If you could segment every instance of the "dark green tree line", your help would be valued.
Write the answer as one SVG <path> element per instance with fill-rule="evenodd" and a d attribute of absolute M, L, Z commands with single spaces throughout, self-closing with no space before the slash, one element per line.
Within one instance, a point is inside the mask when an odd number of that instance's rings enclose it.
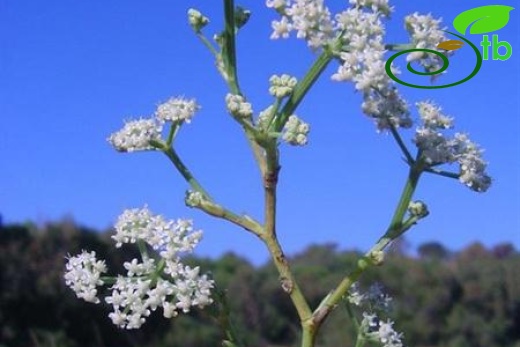
<path fill-rule="evenodd" d="M 36 346 L 88 347 L 92 346 L 213 347 L 222 335 L 219 325 L 224 316 L 222 305 L 215 304 L 209 309 L 177 317 L 168 321 L 157 311 L 139 331 L 124 331 L 113 326 L 108 317 L 109 307 L 102 305 L 94 305 L 78 300 L 64 284 L 63 277 L 65 258 L 84 249 L 93 250 L 113 268 L 122 271 L 122 262 L 136 256 L 136 250 L 130 247 L 114 251 L 109 231 L 100 232 L 75 226 L 71 221 L 38 228 L 32 225 L 8 225 L 0 228 L 0 346 L 19 347 Z M 361 286 L 380 281 L 394 298 L 392 317 L 397 330 L 405 332 L 405 345 L 412 347 L 520 347 L 520 253 L 510 244 L 501 244 L 489 249 L 475 243 L 458 252 L 452 252 L 439 243 L 434 242 L 420 245 L 416 258 L 397 251 L 388 255 L 383 266 L 371 270 L 362 278 Z M 267 347 L 295 346 L 298 327 L 293 325 L 297 314 L 281 288 L 274 268 L 271 262 L 257 268 L 243 258 L 229 252 L 218 259 L 195 258 L 188 260 L 211 272 L 227 304 L 225 309 L 230 311 L 231 322 L 240 337 L 250 346 Z M 291 258 L 295 273 L 312 305 L 317 305 L 330 288 L 340 280 L 343 274 L 353 267 L 361 252 L 340 250 L 333 244 L 312 246 Z M 318 343 L 323 347 L 352 346 L 354 339 L 353 330 L 343 310 L 334 311 Z"/>

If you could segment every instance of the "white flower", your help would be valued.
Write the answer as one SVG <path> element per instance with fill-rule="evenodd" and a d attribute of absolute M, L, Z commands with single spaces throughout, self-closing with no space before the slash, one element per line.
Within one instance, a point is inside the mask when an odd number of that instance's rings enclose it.
<path fill-rule="evenodd" d="M 307 144 L 308 140 L 307 139 L 307 134 L 309 133 L 310 129 L 309 125 L 301 120 L 295 115 L 291 115 L 288 120 L 284 127 L 284 131 L 282 137 L 283 140 L 292 145 L 302 146 Z"/>
<path fill-rule="evenodd" d="M 185 99 L 181 97 L 171 98 L 166 102 L 158 106 L 155 115 L 160 121 L 167 122 L 166 121 L 183 123 L 184 122 L 189 123 L 193 117 L 196 111 L 200 109 L 200 106 L 196 103 L 195 99 Z"/>
<path fill-rule="evenodd" d="M 288 0 L 284 1 L 278 0 L 267 0 L 266 5 L 284 13 L 280 21 L 273 21 L 272 24 L 274 31 L 270 38 L 274 39 L 282 37 L 288 37 L 288 33 L 292 31 L 296 31 L 296 37 L 305 39 L 310 47 L 314 49 L 320 48 L 330 42 L 334 37 L 334 28 L 329 9 L 324 4 L 324 0 Z"/>
<path fill-rule="evenodd" d="M 332 75 L 332 79 L 338 81 L 350 81 L 355 83 L 355 88 L 360 91 L 367 93 L 374 89 L 381 90 L 386 89 L 392 82 L 385 70 L 385 62 L 384 58 L 385 50 L 383 42 L 384 29 L 378 13 L 365 12 L 360 8 L 351 8 L 336 15 L 337 26 L 344 34 L 342 38 L 344 45 L 343 51 L 338 55 L 342 63 L 335 74 Z"/>
<path fill-rule="evenodd" d="M 459 133 L 455 133 L 453 137 L 448 136 L 442 131 L 453 127 L 453 119 L 443 114 L 442 109 L 431 102 L 421 102 L 417 104 L 422 123 L 416 130 L 414 142 L 418 148 L 422 151 L 422 155 L 428 164 L 433 165 L 458 162 L 460 169 L 459 180 L 473 190 L 479 192 L 483 192 L 487 190 L 491 184 L 491 179 L 485 172 L 487 164 L 482 158 L 482 150 L 476 144 L 469 140 L 467 135 Z"/>
<path fill-rule="evenodd" d="M 403 345 L 401 339 L 403 335 L 402 333 L 397 333 L 393 328 L 393 322 L 389 320 L 385 322 L 379 322 L 379 326 L 378 335 L 380 340 L 384 347 L 402 347 Z"/>
<path fill-rule="evenodd" d="M 116 247 L 120 247 L 124 243 L 134 243 L 139 239 L 145 242 L 158 252 L 163 258 L 170 259 L 174 259 L 183 253 L 191 252 L 199 242 L 202 236 L 202 231 L 193 231 L 192 221 L 179 219 L 176 221 L 170 220 L 166 220 L 160 215 L 154 215 L 147 207 L 140 209 L 135 209 L 125 210 L 119 218 L 115 226 L 116 234 L 112 237 L 116 242 Z"/>
<path fill-rule="evenodd" d="M 431 49 L 435 50 L 438 44 L 447 40 L 445 35 L 440 26 L 442 20 L 433 18 L 431 14 L 425 15 L 420 15 L 417 12 L 405 17 L 405 26 L 411 37 L 412 43 L 416 48 Z M 407 56 L 407 62 L 417 61 L 428 71 L 434 71 L 439 70 L 442 66 L 443 61 L 439 56 L 421 51 L 412 53 Z M 453 53 L 449 51 L 444 53 L 449 55 Z"/>
<path fill-rule="evenodd" d="M 160 140 L 162 126 L 154 119 L 140 119 L 126 122 L 123 128 L 117 132 L 112 134 L 108 139 L 108 142 L 117 150 L 123 152 L 130 152 L 140 150 L 150 150 L 154 148 L 150 144 L 150 140 Z"/>
<path fill-rule="evenodd" d="M 390 89 L 377 92 L 366 93 L 364 96 L 364 101 L 362 104 L 362 111 L 368 116 L 374 119 L 378 130 L 379 131 L 387 130 L 392 126 L 396 128 L 410 128 L 413 124 L 406 101 L 399 95 L 396 89 Z"/>
<path fill-rule="evenodd" d="M 228 93 L 226 96 L 226 105 L 228 110 L 234 117 L 243 118 L 247 118 L 251 117 L 253 113 L 252 106 L 250 103 L 246 102 L 244 97 L 240 95 L 232 94 Z"/>
<path fill-rule="evenodd" d="M 349 3 L 356 6 L 360 6 L 368 8 L 375 12 L 379 11 L 386 15 L 388 15 L 392 12 L 393 8 L 389 6 L 388 0 L 349 0 Z"/>
<path fill-rule="evenodd" d="M 96 253 L 93 251 L 90 253 L 84 250 L 78 255 L 69 257 L 66 266 L 66 271 L 64 277 L 66 285 L 68 286 L 76 293 L 77 297 L 89 302 L 98 303 L 101 301 L 97 298 L 97 291 L 96 287 L 103 285 L 104 282 L 100 279 L 101 274 L 106 272 L 107 270 L 104 260 L 96 260 Z"/>
<path fill-rule="evenodd" d="M 282 97 L 290 96 L 294 89 L 297 83 L 296 77 L 292 77 L 286 74 L 279 76 L 275 75 L 271 76 L 270 81 L 269 79 L 270 84 L 269 93 L 277 98 L 284 98 Z"/>

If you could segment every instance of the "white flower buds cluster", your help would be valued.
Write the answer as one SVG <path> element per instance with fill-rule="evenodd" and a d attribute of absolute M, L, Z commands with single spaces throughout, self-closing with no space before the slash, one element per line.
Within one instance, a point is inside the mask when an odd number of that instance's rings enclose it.
<path fill-rule="evenodd" d="M 180 97 L 175 98 L 171 98 L 166 102 L 158 106 L 153 117 L 144 119 L 134 120 L 126 122 L 122 129 L 114 133 L 108 138 L 108 142 L 118 151 L 123 152 L 131 152 L 141 150 L 153 150 L 154 148 L 151 144 L 152 141 L 160 141 L 164 123 L 169 122 L 180 124 L 189 123 L 196 112 L 200 107 L 194 99 L 187 99 Z"/>
<path fill-rule="evenodd" d="M 426 217 L 429 213 L 427 206 L 424 202 L 420 201 L 411 201 L 409 204 L 408 208 L 408 212 L 409 212 L 411 216 L 415 216 L 419 218 L 423 218 Z"/>
<path fill-rule="evenodd" d="M 269 93 L 275 97 L 280 99 L 291 95 L 297 83 L 297 79 L 286 74 L 280 76 L 276 75 L 271 76 L 270 81 Z"/>
<path fill-rule="evenodd" d="M 232 94 L 228 93 L 225 99 L 227 108 L 230 114 L 237 118 L 249 118 L 252 116 L 253 112 L 251 103 L 246 102 L 244 97 L 240 95 L 236 94 Z"/>
<path fill-rule="evenodd" d="M 139 243 L 142 261 L 135 259 L 123 264 L 127 272 L 126 276 L 119 275 L 110 287 L 111 295 L 105 297 L 105 301 L 114 307 L 109 316 L 113 323 L 121 328 L 138 329 L 152 312 L 160 306 L 166 319 L 177 315 L 179 310 L 186 313 L 194 306 L 203 307 L 212 303 L 211 290 L 215 283 L 205 275 L 201 275 L 198 267 L 192 268 L 183 264 L 180 260 L 181 255 L 192 252 L 202 236 L 202 231 L 193 231 L 191 220 L 166 220 L 161 216 L 152 214 L 147 208 L 124 211 L 115 225 L 116 233 L 112 238 L 116 241 L 116 247 L 120 247 L 125 243 Z M 88 253 L 84 251 L 80 255 L 69 258 L 66 266 L 65 281 L 78 297 L 90 302 L 99 303 L 97 296 L 97 287 L 105 283 L 100 278 L 100 274 L 107 271 L 104 261 L 96 260 L 94 252 Z M 154 257 L 149 257 L 147 248 L 155 251 Z"/>
<path fill-rule="evenodd" d="M 457 133 L 452 137 L 447 136 L 441 131 L 453 127 L 453 120 L 443 114 L 441 108 L 430 102 L 422 102 L 417 104 L 418 110 L 423 124 L 417 128 L 414 142 L 422 152 L 422 155 L 428 164 L 435 165 L 458 162 L 460 166 L 460 173 L 459 180 L 473 190 L 479 192 L 483 192 L 487 190 L 491 184 L 491 179 L 485 172 L 487 164 L 482 158 L 482 150 L 474 143 L 465 134 Z"/>
<path fill-rule="evenodd" d="M 209 18 L 205 16 L 199 11 L 195 9 L 191 8 L 188 11 L 188 20 L 190 25 L 196 33 L 199 33 L 209 22 Z"/>
<path fill-rule="evenodd" d="M 287 123 L 285 124 L 282 139 L 289 144 L 297 146 L 301 146 L 306 145 L 308 141 L 307 136 L 310 130 L 309 125 L 301 120 L 295 115 L 291 115 L 288 119 Z"/>

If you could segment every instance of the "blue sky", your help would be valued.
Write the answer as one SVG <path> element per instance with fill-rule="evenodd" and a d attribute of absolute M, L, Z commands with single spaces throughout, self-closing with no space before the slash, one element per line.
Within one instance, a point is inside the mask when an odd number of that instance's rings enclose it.
<path fill-rule="evenodd" d="M 198 254 L 216 256 L 229 249 L 258 262 L 267 259 L 267 253 L 257 239 L 237 228 L 185 207 L 183 200 L 187 185 L 166 159 L 157 153 L 119 154 L 106 143 L 107 136 L 121 127 L 123 119 L 152 114 L 157 104 L 177 95 L 195 97 L 203 108 L 190 125 L 183 128 L 175 143 L 180 155 L 217 201 L 237 211 L 261 217 L 262 197 L 258 172 L 241 131 L 225 112 L 223 100 L 226 91 L 210 55 L 192 33 L 185 18 L 188 7 L 197 7 L 212 19 L 207 34 L 221 30 L 221 1 L 127 1 L 1 0 L 0 5 L 0 120 L 3 130 L 0 139 L 0 211 L 5 222 L 33 221 L 41 223 L 69 216 L 84 225 L 96 228 L 109 227 L 123 209 L 148 205 L 151 210 L 171 218 L 190 217 L 206 232 Z M 390 135 L 377 134 L 372 122 L 360 112 L 361 95 L 354 93 L 352 85 L 329 80 L 336 66 L 332 64 L 296 113 L 311 124 L 310 146 L 299 148 L 282 146 L 282 168 L 279 191 L 279 236 L 288 254 L 293 254 L 311 243 L 337 242 L 342 248 L 368 249 L 386 227 L 405 180 L 406 168 Z M 485 61 L 479 75 L 458 87 L 430 91 L 401 87 L 401 91 L 411 104 L 424 99 L 433 99 L 455 118 L 457 130 L 466 132 L 483 147 L 494 184 L 486 194 L 474 193 L 454 180 L 425 175 L 415 196 L 428 204 L 431 214 L 405 236 L 413 247 L 430 240 L 439 241 L 455 250 L 477 240 L 489 245 L 510 241 L 520 248 L 520 152 L 519 65 L 520 9 L 514 9 L 508 26 L 497 32 L 500 40 L 507 40 L 513 47 L 513 56 L 507 61 Z M 245 0 L 239 3 L 254 12 L 250 22 L 238 37 L 240 83 L 257 112 L 272 102 L 267 92 L 270 75 L 288 73 L 301 78 L 315 57 L 301 40 L 270 41 L 270 23 L 276 15 L 263 6 L 263 1 Z M 404 43 L 407 37 L 403 27 L 403 16 L 415 11 L 442 16 L 447 27 L 459 12 L 491 3 L 479 0 L 454 2 L 445 0 L 418 2 L 401 0 L 391 3 L 397 8 L 388 24 L 388 42 Z M 474 58 L 463 49 L 456 54 L 444 79 L 453 81 L 471 69 Z M 348 1 L 330 1 L 336 12 Z M 482 36 L 473 35 L 470 39 L 478 45 Z M 517 2 L 502 0 L 501 4 L 515 6 Z"/>

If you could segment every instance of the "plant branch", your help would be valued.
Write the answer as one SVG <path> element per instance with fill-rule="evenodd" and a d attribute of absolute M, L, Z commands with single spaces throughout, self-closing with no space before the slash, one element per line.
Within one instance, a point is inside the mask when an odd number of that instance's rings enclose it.
<path fill-rule="evenodd" d="M 179 172 L 188 183 L 194 191 L 201 193 L 205 198 L 211 200 L 211 196 L 209 194 L 202 186 L 186 166 L 182 161 L 174 149 L 171 146 L 167 148 L 162 148 L 163 153 L 167 156 L 174 165 Z"/>
<path fill-rule="evenodd" d="M 334 57 L 333 52 L 329 49 L 324 49 L 324 50 L 314 63 L 302 80 L 296 84 L 293 92 L 290 97 L 286 102 L 281 111 L 281 117 L 277 119 L 274 128 L 276 132 L 280 132 L 283 128 L 288 119 L 294 112 L 309 90 Z"/>
<path fill-rule="evenodd" d="M 423 169 L 421 160 L 416 160 L 414 164 L 410 167 L 408 178 L 390 224 L 386 232 L 370 250 L 359 260 L 355 269 L 343 279 L 330 295 L 326 297 L 319 307 L 320 308 L 313 313 L 315 325 L 319 327 L 330 313 L 344 296 L 353 283 L 356 282 L 363 272 L 372 265 L 377 265 L 381 262 L 375 261 L 374 255 L 382 251 L 394 240 L 411 227 L 415 222 L 410 224 L 410 220 L 403 224 L 403 220 L 418 183 L 420 177 Z"/>

